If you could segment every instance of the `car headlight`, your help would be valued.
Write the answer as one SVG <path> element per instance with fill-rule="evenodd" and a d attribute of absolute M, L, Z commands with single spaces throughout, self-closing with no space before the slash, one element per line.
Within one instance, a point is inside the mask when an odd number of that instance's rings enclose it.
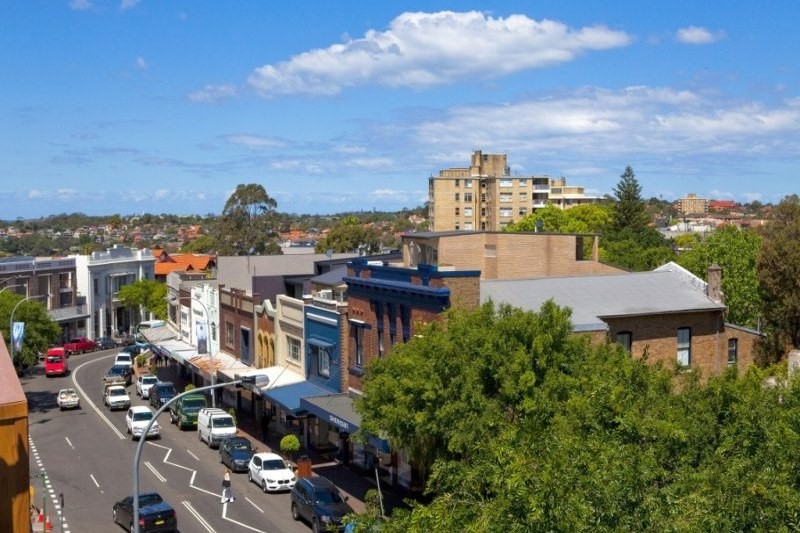
<path fill-rule="evenodd" d="M 330 516 L 326 515 L 321 515 L 320 518 L 321 521 L 324 522 L 328 523 L 332 521 Z"/>
<path fill-rule="evenodd" d="M 275 483 L 276 481 L 276 480 L 268 478 L 265 480 L 269 483 Z"/>

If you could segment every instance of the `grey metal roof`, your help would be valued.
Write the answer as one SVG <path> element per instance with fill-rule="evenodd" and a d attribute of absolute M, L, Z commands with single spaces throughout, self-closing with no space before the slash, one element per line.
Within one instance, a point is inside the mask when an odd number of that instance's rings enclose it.
<path fill-rule="evenodd" d="M 330 259 L 324 254 L 288 254 L 284 255 L 244 256 L 218 256 L 218 264 L 217 278 L 218 282 L 230 288 L 237 288 L 251 290 L 253 277 L 266 276 L 286 276 L 311 275 L 315 273 L 314 266 L 315 262 Z M 357 253 L 348 254 L 333 254 L 331 258 L 352 258 L 359 257 Z"/>
<path fill-rule="evenodd" d="M 344 284 L 343 278 L 347 275 L 347 266 L 342 266 L 333 269 L 327 272 L 314 277 L 311 280 L 312 283 L 331 287 L 335 287 Z"/>
<path fill-rule="evenodd" d="M 497 304 L 504 303 L 527 310 L 538 311 L 544 302 L 551 299 L 560 306 L 572 308 L 572 320 L 575 331 L 607 330 L 603 317 L 635 316 L 725 309 L 724 305 L 711 300 L 702 289 L 702 285 L 694 281 L 681 270 L 665 268 L 657 271 L 597 276 L 550 278 L 518 280 L 481 280 L 481 303 L 490 299 Z"/>

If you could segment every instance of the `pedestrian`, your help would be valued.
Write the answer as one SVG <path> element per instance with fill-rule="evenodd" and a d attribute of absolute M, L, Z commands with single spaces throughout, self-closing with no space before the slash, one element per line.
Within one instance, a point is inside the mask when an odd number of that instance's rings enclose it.
<path fill-rule="evenodd" d="M 229 502 L 234 502 L 236 498 L 232 497 L 230 476 L 230 472 L 226 467 L 223 477 L 222 486 L 223 488 L 221 498 L 221 504 Z"/>

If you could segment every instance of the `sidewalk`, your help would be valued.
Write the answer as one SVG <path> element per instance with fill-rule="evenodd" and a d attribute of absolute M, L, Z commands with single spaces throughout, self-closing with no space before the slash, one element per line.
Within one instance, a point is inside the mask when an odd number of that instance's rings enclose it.
<path fill-rule="evenodd" d="M 306 456 L 311 460 L 313 473 L 327 478 L 337 485 L 345 496 L 349 496 L 348 502 L 357 514 L 365 511 L 364 499 L 368 490 L 378 488 L 373 474 L 371 478 L 360 474 L 351 468 L 331 460 L 312 449 L 301 448 L 297 456 Z M 278 435 L 270 429 L 267 441 L 263 441 L 261 428 L 249 413 L 244 413 L 237 421 L 239 434 L 249 439 L 260 451 L 279 453 L 279 442 L 282 435 Z M 385 515 L 389 515 L 394 507 L 404 507 L 403 498 L 382 483 L 381 490 Z M 172 381 L 177 391 L 181 393 L 188 382 L 180 377 L 176 367 L 160 367 L 158 371 L 158 378 L 165 381 Z"/>

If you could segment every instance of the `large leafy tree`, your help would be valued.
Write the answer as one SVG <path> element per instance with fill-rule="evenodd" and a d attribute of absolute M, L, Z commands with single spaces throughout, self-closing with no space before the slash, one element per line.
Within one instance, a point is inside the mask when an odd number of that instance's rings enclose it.
<path fill-rule="evenodd" d="M 775 209 L 771 218 L 763 232 L 763 243 L 756 266 L 761 289 L 762 312 L 767 331 L 775 337 L 775 346 L 788 345 L 800 349 L 800 198 L 796 195 L 791 195 L 784 198 Z"/>
<path fill-rule="evenodd" d="M 167 317 L 167 301 L 166 303 L 167 290 L 166 285 L 153 280 L 142 279 L 122 287 L 119 292 L 119 298 L 124 304 L 138 313 L 139 308 L 147 312 L 151 313 L 158 319 L 165 320 Z"/>
<path fill-rule="evenodd" d="M 34 299 L 23 301 L 21 296 L 12 292 L 4 291 L 0 296 L 0 325 L 7 348 L 11 351 L 11 337 L 9 329 L 12 311 L 16 308 L 13 318 L 15 322 L 25 322 L 24 337 L 21 352 L 14 355 L 14 364 L 22 369 L 36 364 L 38 354 L 45 352 L 47 348 L 56 342 L 60 333 L 60 328 L 57 323 L 50 318 L 41 299 Z"/>
<path fill-rule="evenodd" d="M 402 447 L 429 470 L 426 502 L 396 513 L 380 527 L 381 533 L 581 531 L 791 531 L 800 521 L 796 450 L 800 442 L 800 381 L 773 388 L 763 386 L 767 374 L 754 368 L 742 377 L 733 369 L 707 383 L 634 359 L 614 344 L 590 346 L 587 339 L 572 334 L 568 312 L 548 302 L 538 314 L 488 304 L 472 312 L 452 311 L 445 326 L 434 324 L 422 328 L 420 336 L 367 366 L 363 399 L 356 404 L 363 415 L 362 428 L 375 435 L 385 431 L 394 447 Z M 369 531 L 370 521 L 360 520 L 356 531 Z"/>
<path fill-rule="evenodd" d="M 518 232 L 532 232 L 537 230 L 536 226 L 537 220 L 542 222 L 541 231 L 556 233 L 604 233 L 610 225 L 612 218 L 610 203 L 583 204 L 563 210 L 549 202 L 544 208 L 538 209 L 516 222 L 506 226 L 503 231 Z"/>
<path fill-rule="evenodd" d="M 362 224 L 356 216 L 350 215 L 342 218 L 330 231 L 327 236 L 316 243 L 315 252 L 322 253 L 331 250 L 336 253 L 359 252 L 370 254 L 380 252 L 381 242 L 380 233 L 370 225 Z"/>
<path fill-rule="evenodd" d="M 239 184 L 226 203 L 219 221 L 217 237 L 220 255 L 253 255 L 276 254 L 282 253 L 278 241 L 276 208 L 278 202 L 269 196 L 261 184 Z"/>
<path fill-rule="evenodd" d="M 739 229 L 730 224 L 717 229 L 704 240 L 696 243 L 692 248 L 679 256 L 677 262 L 682 266 L 701 278 L 707 280 L 708 267 L 715 263 L 722 268 L 722 288 L 728 308 L 726 320 L 735 324 L 753 328 L 757 327 L 761 310 L 758 279 L 756 271 L 756 263 L 761 246 L 761 238 L 755 231 L 747 229 Z"/>

